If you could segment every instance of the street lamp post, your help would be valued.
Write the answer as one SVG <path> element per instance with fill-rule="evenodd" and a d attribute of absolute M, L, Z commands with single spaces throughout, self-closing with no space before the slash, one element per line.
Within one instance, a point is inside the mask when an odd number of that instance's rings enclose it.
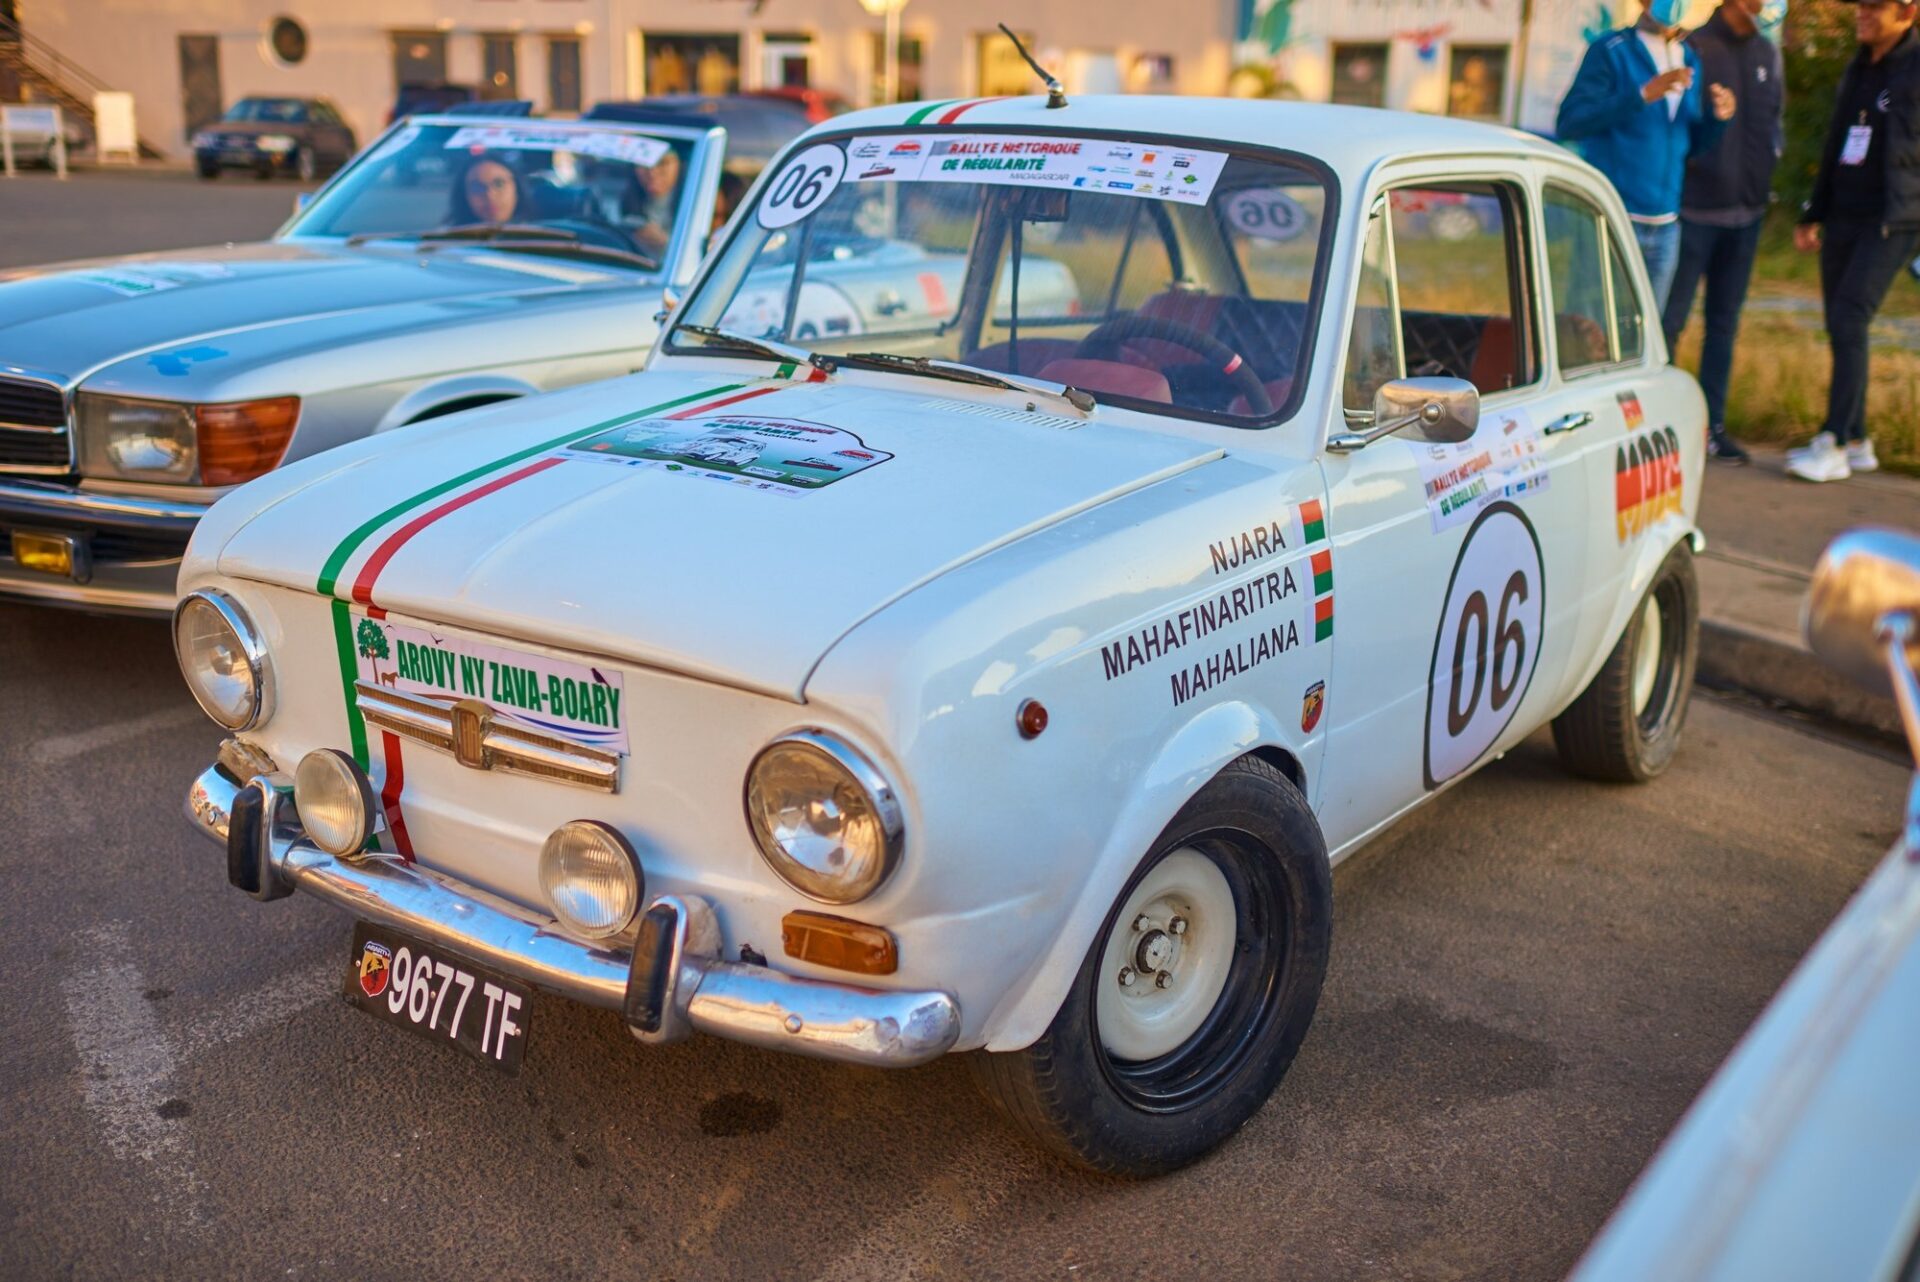
<path fill-rule="evenodd" d="M 883 96 L 888 105 L 899 100 L 899 37 L 900 15 L 909 0 L 858 0 L 864 9 L 870 16 L 884 16 L 885 26 L 883 65 Z"/>

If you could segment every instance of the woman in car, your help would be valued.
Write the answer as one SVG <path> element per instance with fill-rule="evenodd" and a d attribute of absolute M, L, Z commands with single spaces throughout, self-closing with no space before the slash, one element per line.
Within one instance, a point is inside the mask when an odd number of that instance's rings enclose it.
<path fill-rule="evenodd" d="M 498 224 L 512 221 L 520 211 L 531 208 L 523 179 L 512 167 L 484 152 L 469 158 L 451 188 L 447 225 Z"/>

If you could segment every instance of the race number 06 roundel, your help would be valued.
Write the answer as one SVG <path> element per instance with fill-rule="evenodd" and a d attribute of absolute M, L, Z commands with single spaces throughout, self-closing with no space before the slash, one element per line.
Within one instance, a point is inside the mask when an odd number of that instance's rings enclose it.
<path fill-rule="evenodd" d="M 815 212 L 838 185 L 845 171 L 846 154 L 838 144 L 822 143 L 809 147 L 788 161 L 770 181 L 757 209 L 756 217 L 763 228 L 773 231 L 797 222 Z"/>
<path fill-rule="evenodd" d="M 1423 764 L 1426 788 L 1433 789 L 1475 765 L 1510 725 L 1530 685 L 1540 653 L 1544 619 L 1544 565 L 1537 534 L 1525 514 L 1513 503 L 1497 502 L 1484 509 L 1469 528 L 1450 579 L 1436 636 L 1430 671 Z"/>

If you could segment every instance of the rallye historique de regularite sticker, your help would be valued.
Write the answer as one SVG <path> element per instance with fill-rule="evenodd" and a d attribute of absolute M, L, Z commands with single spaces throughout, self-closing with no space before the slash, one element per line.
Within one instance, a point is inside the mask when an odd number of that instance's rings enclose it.
<path fill-rule="evenodd" d="M 787 495 L 821 488 L 893 457 L 891 453 L 868 446 L 854 433 L 822 424 L 793 419 L 721 414 L 692 420 L 648 419 L 624 425 L 570 444 L 564 452 L 569 459 L 585 459 L 632 467 L 659 468 Z"/>

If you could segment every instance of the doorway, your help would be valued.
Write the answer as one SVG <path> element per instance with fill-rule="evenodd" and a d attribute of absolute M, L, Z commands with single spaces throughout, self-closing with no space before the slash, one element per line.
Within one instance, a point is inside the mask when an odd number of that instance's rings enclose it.
<path fill-rule="evenodd" d="M 189 138 L 200 129 L 220 118 L 223 110 L 218 37 L 210 34 L 182 34 L 177 37 L 184 137 Z"/>

